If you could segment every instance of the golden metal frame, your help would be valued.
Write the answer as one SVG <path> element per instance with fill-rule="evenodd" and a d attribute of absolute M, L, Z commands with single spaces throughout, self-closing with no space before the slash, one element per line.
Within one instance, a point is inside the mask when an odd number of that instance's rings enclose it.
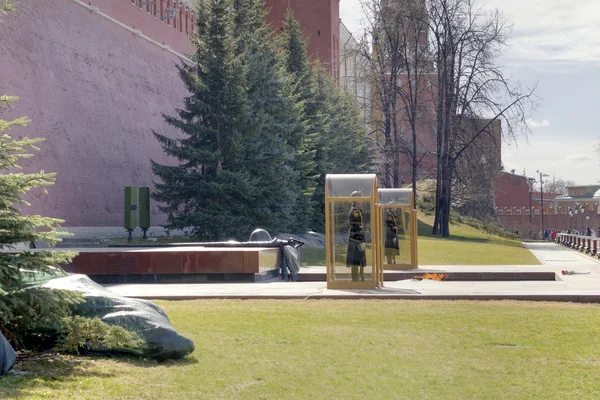
<path fill-rule="evenodd" d="M 370 197 L 330 197 L 328 184 L 325 185 L 325 216 L 326 238 L 326 257 L 327 279 L 327 289 L 374 289 L 379 285 L 376 249 L 379 243 L 379 236 L 378 218 L 373 218 L 376 214 L 376 205 L 378 191 L 377 184 L 377 178 L 373 177 L 373 189 Z M 372 247 L 376 247 L 372 251 L 372 271 L 370 280 L 360 281 L 334 281 L 334 263 L 331 252 L 335 250 L 335 246 L 333 232 L 333 225 L 330 221 L 330 207 L 332 202 L 354 201 L 363 200 L 370 202 L 371 227 L 372 239 Z"/>
<path fill-rule="evenodd" d="M 382 287 L 384 282 L 383 265 L 384 256 L 383 245 L 384 242 L 383 237 L 383 209 L 386 208 L 397 209 L 401 210 L 402 221 L 404 218 L 404 212 L 409 212 L 411 217 L 409 229 L 405 229 L 405 232 L 408 232 L 410 239 L 411 259 L 410 264 L 395 264 L 393 268 L 388 266 L 387 270 L 395 270 L 418 269 L 418 241 L 418 228 L 417 211 L 414 207 L 413 195 L 411 195 L 409 205 L 401 205 L 379 204 L 379 194 L 378 192 L 376 207 L 377 223 L 378 234 L 377 255 L 378 284 Z M 402 222 L 404 227 L 406 228 L 405 222 Z"/>

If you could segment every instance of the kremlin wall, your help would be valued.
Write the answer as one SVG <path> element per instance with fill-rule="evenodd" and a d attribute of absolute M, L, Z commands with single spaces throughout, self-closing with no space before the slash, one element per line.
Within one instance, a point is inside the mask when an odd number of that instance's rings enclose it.
<path fill-rule="evenodd" d="M 48 188 L 48 196 L 38 193 L 29 198 L 32 205 L 25 212 L 64 219 L 66 230 L 77 231 L 76 227 L 121 227 L 123 223 L 123 191 L 125 186 L 153 186 L 154 177 L 150 167 L 150 159 L 167 164 L 169 160 L 152 134 L 153 130 L 175 138 L 178 132 L 164 123 L 161 113 L 175 113 L 175 109 L 182 106 L 186 92 L 175 67 L 190 50 L 188 35 L 193 31 L 193 12 L 180 1 L 158 0 L 152 4 L 139 5 L 140 0 L 21 0 L 16 12 L 4 17 L 0 29 L 0 94 L 20 96 L 20 100 L 13 104 L 14 108 L 2 112 L 2 120 L 26 116 L 32 120 L 28 127 L 12 130 L 11 135 L 47 138 L 33 158 L 26 161 L 24 172 L 57 172 L 56 184 Z M 337 62 L 339 30 L 339 0 L 298 0 L 289 5 L 302 8 L 297 17 L 310 41 L 310 55 L 328 63 L 332 73 L 338 70 L 331 66 L 331 61 Z M 268 18 L 275 24 L 284 14 L 288 0 L 269 1 L 274 11 Z M 166 223 L 166 218 L 153 202 L 151 211 L 152 225 L 156 226 Z M 320 10 L 326 4 L 321 17 L 306 11 L 312 9 L 311 3 Z"/>

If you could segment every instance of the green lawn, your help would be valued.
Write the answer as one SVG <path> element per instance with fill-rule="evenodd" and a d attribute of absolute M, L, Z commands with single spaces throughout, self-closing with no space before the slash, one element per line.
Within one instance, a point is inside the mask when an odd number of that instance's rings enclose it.
<path fill-rule="evenodd" d="M 432 301 L 382 301 L 372 300 L 340 301 L 206 300 L 179 302 L 158 302 L 170 316 L 175 327 L 195 342 L 196 350 L 189 359 L 159 363 L 147 360 L 92 358 L 63 358 L 50 362 L 23 363 L 17 366 L 18 373 L 0 379 L 0 398 L 35 399 L 400 399 L 592 399 L 600 398 L 600 305 L 562 303 Z"/>
<path fill-rule="evenodd" d="M 434 217 L 421 217 L 419 221 L 419 238 L 418 253 L 420 265 L 512 265 L 516 264 L 529 265 L 537 265 L 541 263 L 520 241 L 502 238 L 498 236 L 487 234 L 467 225 L 457 224 L 450 225 L 450 238 L 432 237 L 431 232 Z"/>
<path fill-rule="evenodd" d="M 433 237 L 431 233 L 433 217 L 420 214 L 419 219 L 418 257 L 420 266 L 434 265 L 540 265 L 539 260 L 518 241 L 487 234 L 467 225 L 459 224 L 452 224 L 450 228 L 451 234 L 449 238 Z M 301 264 L 305 266 L 325 265 L 325 248 L 310 248 L 302 247 L 301 252 Z M 158 243 L 173 243 L 194 241 L 195 239 L 176 237 L 158 238 Z M 346 255 L 346 246 L 339 246 L 336 250 L 339 263 L 344 263 Z M 134 238 L 132 244 L 148 244 L 157 243 L 139 238 Z M 409 245 L 407 241 L 400 241 L 401 254 L 409 254 L 405 252 Z M 114 239 L 113 243 L 127 243 L 127 239 Z M 368 264 L 371 262 L 371 252 L 367 251 Z M 404 258 L 400 256 L 398 260 Z"/>
<path fill-rule="evenodd" d="M 539 265 L 539 261 L 520 241 L 507 239 L 485 233 L 467 225 L 457 224 L 450 225 L 451 236 L 447 238 L 433 237 L 431 233 L 433 218 L 420 216 L 419 221 L 418 256 L 419 266 L 432 265 Z M 318 265 L 325 265 L 325 248 L 301 248 L 301 262 L 303 266 Z M 337 252 L 339 257 L 345 257 L 342 250 Z M 370 252 L 367 256 L 370 263 Z"/>

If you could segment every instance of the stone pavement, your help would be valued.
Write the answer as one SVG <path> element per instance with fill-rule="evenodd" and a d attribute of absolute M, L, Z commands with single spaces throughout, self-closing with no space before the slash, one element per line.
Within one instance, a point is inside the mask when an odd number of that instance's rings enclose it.
<path fill-rule="evenodd" d="M 277 280 L 255 283 L 193 284 L 129 284 L 107 285 L 108 289 L 125 296 L 150 299 L 166 299 L 173 300 L 223 298 L 238 299 L 355 299 L 363 298 L 382 299 L 436 299 L 499 300 L 503 299 L 549 301 L 600 302 L 600 262 L 591 257 L 554 243 L 525 243 L 526 247 L 531 250 L 543 264 L 538 266 L 505 265 L 501 266 L 422 266 L 420 270 L 435 271 L 480 271 L 484 270 L 503 271 L 556 271 L 557 281 L 453 281 L 405 280 L 390 282 L 386 281 L 383 288 L 368 290 L 328 290 L 325 282 L 284 282 Z M 575 275 L 562 275 L 561 270 L 575 271 Z M 306 270 L 316 271 L 324 267 L 311 267 Z"/>

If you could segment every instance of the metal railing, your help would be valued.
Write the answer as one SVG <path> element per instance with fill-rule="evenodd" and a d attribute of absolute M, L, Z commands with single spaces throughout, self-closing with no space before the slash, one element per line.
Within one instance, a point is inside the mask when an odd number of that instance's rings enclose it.
<path fill-rule="evenodd" d="M 587 236 L 578 234 L 558 233 L 557 238 L 558 243 L 571 248 L 591 255 L 600 258 L 600 254 L 598 252 L 600 245 L 600 237 L 596 236 L 594 231 L 591 236 Z"/>

